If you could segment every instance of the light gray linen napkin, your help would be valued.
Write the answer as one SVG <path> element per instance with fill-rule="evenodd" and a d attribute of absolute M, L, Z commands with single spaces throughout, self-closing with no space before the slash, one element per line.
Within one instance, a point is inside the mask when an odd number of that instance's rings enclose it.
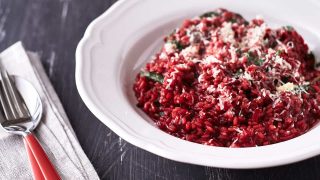
<path fill-rule="evenodd" d="M 0 54 L 0 60 L 2 64 L 8 71 L 12 75 L 18 75 L 28 80 L 34 85 L 41 97 L 44 107 L 44 113 L 40 123 L 34 132 L 39 141 L 62 178 L 63 179 L 99 179 L 92 165 L 84 153 L 79 143 L 71 126 L 60 102 L 41 64 L 40 59 L 36 53 L 26 52 L 20 41 L 7 49 Z M 17 135 L 6 134 L 1 128 L 0 133 L 0 179 L 32 179 L 33 177 L 24 145 L 22 137 Z"/>

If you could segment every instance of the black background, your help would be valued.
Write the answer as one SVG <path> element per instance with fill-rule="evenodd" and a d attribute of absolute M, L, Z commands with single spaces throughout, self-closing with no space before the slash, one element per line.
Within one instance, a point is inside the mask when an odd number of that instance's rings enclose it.
<path fill-rule="evenodd" d="M 320 156 L 297 163 L 284 166 L 264 169 L 250 170 L 238 170 L 214 168 L 185 164 L 176 162 L 162 158 L 140 149 L 126 142 L 120 138 L 93 116 L 83 103 L 76 89 L 74 73 L 75 73 L 75 49 L 87 26 L 91 21 L 110 7 L 116 0 L 0 0 L 0 50 L 3 50 L 17 41 L 22 41 L 27 49 L 33 51 L 37 52 L 41 55 L 41 59 L 47 73 L 57 93 L 60 98 L 73 127 L 83 148 L 99 175 L 103 179 L 136 179 L 141 180 L 148 179 L 180 179 L 184 180 L 193 179 L 279 179 L 320 179 Z"/>

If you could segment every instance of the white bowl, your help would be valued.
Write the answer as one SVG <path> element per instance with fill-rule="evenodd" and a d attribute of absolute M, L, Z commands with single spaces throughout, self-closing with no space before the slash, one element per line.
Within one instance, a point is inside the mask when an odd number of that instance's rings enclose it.
<path fill-rule="evenodd" d="M 76 82 L 78 90 L 84 102 L 97 118 L 125 140 L 143 149 L 163 157 L 177 161 L 201 165 L 229 168 L 259 168 L 280 165 L 299 161 L 320 154 L 320 127 L 315 127 L 307 133 L 291 140 L 272 145 L 249 148 L 228 148 L 207 146 L 185 141 L 167 134 L 156 127 L 148 117 L 141 110 L 136 107 L 136 101 L 132 89 L 134 78 L 140 69 L 161 46 L 163 37 L 168 34 L 181 23 L 183 19 L 189 18 L 220 7 L 239 13 L 249 20 L 258 15 L 262 15 L 270 26 L 292 25 L 302 34 L 315 54 L 320 58 L 320 10 L 320 2 L 311 0 L 299 1 L 284 0 L 280 1 L 272 0 L 267 1 L 245 0 L 151 0 L 121 0 L 90 24 L 76 50 Z"/>

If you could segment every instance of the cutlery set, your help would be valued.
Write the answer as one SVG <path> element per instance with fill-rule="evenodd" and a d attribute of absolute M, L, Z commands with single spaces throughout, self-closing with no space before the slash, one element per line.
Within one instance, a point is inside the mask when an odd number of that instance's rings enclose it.
<path fill-rule="evenodd" d="M 10 76 L 0 63 L 0 99 L 1 103 L 0 118 L 1 127 L 7 132 L 12 134 L 19 135 L 23 136 L 24 142 L 31 166 L 33 173 L 35 179 L 46 179 L 50 180 L 61 179 L 58 174 L 45 152 L 36 138 L 32 132 L 36 128 L 40 121 L 42 116 L 43 110 L 43 106 L 39 95 L 33 85 L 29 82 L 21 77 L 17 76 Z"/>

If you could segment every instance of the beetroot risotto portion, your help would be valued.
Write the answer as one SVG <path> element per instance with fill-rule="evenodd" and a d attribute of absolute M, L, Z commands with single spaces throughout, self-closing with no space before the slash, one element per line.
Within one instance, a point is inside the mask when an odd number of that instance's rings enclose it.
<path fill-rule="evenodd" d="M 138 102 L 137 106 L 147 113 L 160 129 L 172 135 L 188 141 L 208 145 L 226 147 L 248 147 L 268 145 L 288 140 L 305 133 L 320 120 L 320 71 L 316 70 L 315 58 L 302 37 L 292 26 L 286 26 L 276 29 L 272 29 L 260 18 L 256 18 L 248 22 L 240 15 L 221 8 L 194 18 L 185 20 L 182 25 L 165 38 L 163 47 L 141 71 L 137 76 L 133 88 Z"/>

